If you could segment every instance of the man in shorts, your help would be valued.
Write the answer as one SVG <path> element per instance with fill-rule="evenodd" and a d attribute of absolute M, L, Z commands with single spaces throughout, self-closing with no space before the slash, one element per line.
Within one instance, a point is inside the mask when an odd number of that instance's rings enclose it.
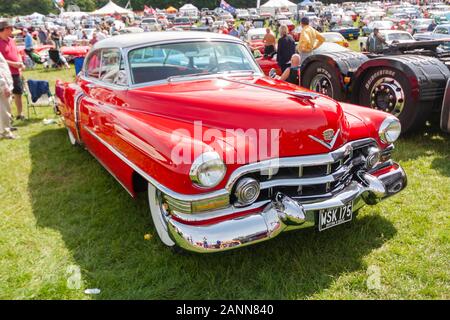
<path fill-rule="evenodd" d="M 23 107 L 22 104 L 23 84 L 21 78 L 21 70 L 25 68 L 15 42 L 12 36 L 13 28 L 8 19 L 0 19 L 0 51 L 8 64 L 10 69 L 13 80 L 13 91 L 12 91 L 17 110 L 17 120 L 24 120 L 25 118 L 22 114 Z"/>

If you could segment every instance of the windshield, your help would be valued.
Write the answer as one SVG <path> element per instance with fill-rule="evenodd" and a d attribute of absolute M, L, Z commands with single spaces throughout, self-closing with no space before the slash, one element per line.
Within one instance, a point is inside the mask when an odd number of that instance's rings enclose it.
<path fill-rule="evenodd" d="M 130 51 L 129 56 L 129 63 L 134 84 L 165 80 L 172 77 L 177 77 L 197 75 L 216 74 L 245 71 L 261 72 L 246 47 L 238 43 L 220 42 L 187 42 L 144 47 Z"/>

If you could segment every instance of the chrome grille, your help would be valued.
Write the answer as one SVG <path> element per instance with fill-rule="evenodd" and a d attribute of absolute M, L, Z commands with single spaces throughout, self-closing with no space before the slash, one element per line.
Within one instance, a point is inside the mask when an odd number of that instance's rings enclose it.
<path fill-rule="evenodd" d="M 244 176 L 253 177 L 261 182 L 261 193 L 258 201 L 270 199 L 276 192 L 281 192 L 293 198 L 306 201 L 329 197 L 344 188 L 352 179 L 354 173 L 365 164 L 364 155 L 370 146 L 376 145 L 375 141 L 368 141 L 367 143 L 355 146 L 347 153 L 341 153 L 331 161 L 311 163 L 310 162 L 302 163 L 302 157 L 297 157 L 297 163 L 290 161 L 289 165 L 267 171 L 264 174 L 260 172 L 252 172 Z"/>

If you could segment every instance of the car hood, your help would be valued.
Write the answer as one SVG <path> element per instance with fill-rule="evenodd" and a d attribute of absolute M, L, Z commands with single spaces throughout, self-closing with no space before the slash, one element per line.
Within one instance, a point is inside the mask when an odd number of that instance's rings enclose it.
<path fill-rule="evenodd" d="M 309 91 L 300 87 L 266 77 L 227 77 L 165 84 L 130 90 L 127 94 L 130 108 L 143 114 L 149 114 L 171 119 L 171 123 L 183 123 L 184 128 L 186 123 L 201 123 L 203 130 L 210 128 L 217 129 L 221 132 L 231 132 L 235 135 L 239 135 L 243 131 L 254 130 L 258 133 L 266 131 L 272 138 L 278 129 L 279 157 L 324 153 L 337 148 L 351 139 L 350 135 L 349 124 L 339 103 L 327 97 L 313 93 L 313 98 L 308 95 Z M 324 136 L 324 131 L 332 129 L 336 137 L 333 145 Z M 316 140 L 330 143 L 329 148 Z M 271 157 L 260 156 L 259 160 Z M 167 130 L 178 130 L 174 127 Z"/>

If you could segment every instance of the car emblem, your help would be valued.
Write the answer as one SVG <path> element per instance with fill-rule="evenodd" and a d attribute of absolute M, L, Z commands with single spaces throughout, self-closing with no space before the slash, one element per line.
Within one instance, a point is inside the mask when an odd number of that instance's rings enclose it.
<path fill-rule="evenodd" d="M 333 129 L 328 129 L 323 132 L 323 136 L 325 141 L 319 139 L 311 135 L 308 137 L 317 142 L 331 150 L 333 147 L 339 135 L 340 131 L 340 129 L 339 128 L 335 134 Z M 325 142 L 328 141 L 330 142 Z"/>
<path fill-rule="evenodd" d="M 334 135 L 334 130 L 332 129 L 328 129 L 323 132 L 323 137 L 325 141 L 331 141 L 333 139 Z"/>

